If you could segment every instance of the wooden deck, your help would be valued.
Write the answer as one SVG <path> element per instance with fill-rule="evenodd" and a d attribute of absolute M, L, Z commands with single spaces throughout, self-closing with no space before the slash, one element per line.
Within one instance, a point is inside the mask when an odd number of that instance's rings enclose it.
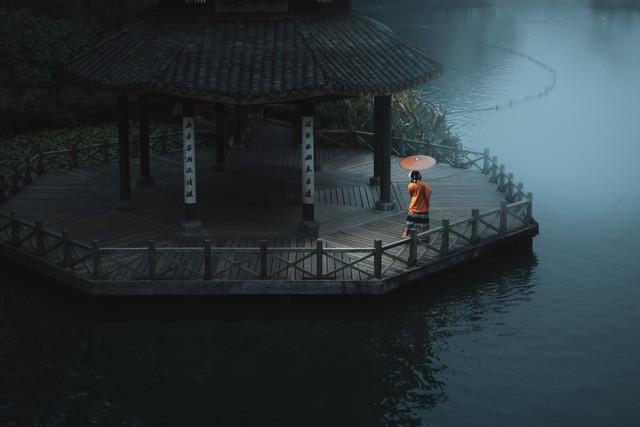
<path fill-rule="evenodd" d="M 19 219 L 34 222 L 41 219 L 47 229 L 70 230 L 73 239 L 89 244 L 97 239 L 101 247 L 146 247 L 151 239 L 157 247 L 201 247 L 204 239 L 210 239 L 214 248 L 257 248 L 264 239 L 270 248 L 315 248 L 315 238 L 306 237 L 300 230 L 300 151 L 290 143 L 286 129 L 274 129 L 283 136 L 255 142 L 248 147 L 227 152 L 225 171 L 214 171 L 215 159 L 208 149 L 201 149 L 198 160 L 198 210 L 205 229 L 197 235 L 184 235 L 180 225 L 183 218 L 181 152 L 152 156 L 152 173 L 156 184 L 151 187 L 133 185 L 134 210 L 126 212 L 118 211 L 115 206 L 118 196 L 118 168 L 115 162 L 44 174 L 0 208 L 0 214 L 12 212 Z M 316 218 L 320 226 L 320 237 L 328 247 L 371 248 L 376 238 L 385 244 L 400 240 L 407 203 L 407 172 L 399 168 L 397 158 L 392 159 L 392 191 L 397 210 L 389 212 L 377 211 L 374 206 L 379 196 L 379 187 L 368 184 L 373 168 L 373 154 L 363 149 L 323 147 L 320 153 L 321 170 L 316 175 Z M 439 164 L 422 176 L 433 189 L 431 216 L 432 227 L 437 227 L 444 218 L 453 222 L 470 217 L 472 208 L 485 211 L 497 208 L 506 198 L 480 171 Z M 304 252 L 289 252 L 281 256 L 271 255 L 268 260 L 269 280 L 294 281 L 307 279 L 305 272 L 317 270 L 315 257 L 309 256 L 298 263 L 293 262 L 305 257 Z M 165 281 L 179 280 L 183 282 L 202 272 L 203 255 L 190 253 L 179 253 L 171 257 L 159 255 L 155 268 Z M 324 258 L 323 272 L 333 272 L 328 279 L 344 282 L 368 280 L 375 267 L 373 257 L 352 266 L 353 256 L 338 253 Z M 241 252 L 213 258 L 212 276 L 225 282 L 249 280 L 258 268 L 258 255 L 245 262 Z M 117 262 L 131 267 L 121 269 L 109 280 L 132 283 L 140 279 L 138 272 L 148 269 L 146 252 L 133 252 L 121 256 Z M 399 275 L 409 271 L 405 266 L 390 267 L 390 272 Z"/>

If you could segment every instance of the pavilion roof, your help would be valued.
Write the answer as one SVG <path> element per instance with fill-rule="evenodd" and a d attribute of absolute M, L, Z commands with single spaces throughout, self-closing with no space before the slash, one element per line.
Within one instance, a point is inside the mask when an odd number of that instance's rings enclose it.
<path fill-rule="evenodd" d="M 172 16 L 157 14 L 108 39 L 67 64 L 66 70 L 71 77 L 86 83 L 123 94 L 154 92 L 225 103 L 248 104 L 279 102 L 331 95 L 343 96 L 382 95 L 402 91 L 436 77 L 440 72 L 441 66 L 412 44 L 400 37 L 382 24 L 369 18 L 352 15 L 337 17 L 316 17 L 278 16 L 249 18 L 182 15 Z"/>

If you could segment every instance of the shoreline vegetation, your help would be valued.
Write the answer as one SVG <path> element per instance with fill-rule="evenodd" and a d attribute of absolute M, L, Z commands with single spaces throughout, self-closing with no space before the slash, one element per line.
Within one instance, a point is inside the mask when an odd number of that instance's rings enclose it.
<path fill-rule="evenodd" d="M 453 146 L 461 144 L 460 138 L 453 132 L 453 127 L 447 124 L 445 108 L 439 105 L 428 103 L 421 99 L 418 91 L 406 91 L 392 95 L 392 113 L 391 134 L 392 138 L 398 138 L 418 140 L 428 140 L 437 144 Z M 373 132 L 373 97 L 362 97 L 321 104 L 316 111 L 317 129 L 349 129 Z"/>
<path fill-rule="evenodd" d="M 115 140 L 117 136 L 116 122 L 112 121 L 93 124 L 87 124 L 55 129 L 37 130 L 0 137 L 0 174 L 9 174 L 26 159 L 42 152 L 68 149 L 73 145 L 80 147 L 99 144 L 106 140 Z M 453 132 L 452 126 L 447 125 L 446 114 L 443 107 L 426 103 L 420 99 L 418 93 L 409 91 L 393 95 L 391 137 L 418 140 L 428 140 L 440 145 L 461 146 L 460 138 Z M 316 111 L 317 129 L 348 129 L 373 131 L 373 98 L 363 97 L 321 104 Z M 165 121 L 152 124 L 151 136 L 174 134 L 181 130 L 169 122 L 170 116 Z M 130 124 L 130 137 L 133 144 L 138 142 L 138 124 L 133 120 Z"/>

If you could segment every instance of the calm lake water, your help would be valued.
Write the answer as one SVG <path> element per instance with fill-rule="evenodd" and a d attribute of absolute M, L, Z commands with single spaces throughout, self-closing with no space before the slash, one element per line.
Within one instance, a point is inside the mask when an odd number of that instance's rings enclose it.
<path fill-rule="evenodd" d="M 591 9 L 589 2 L 496 1 L 492 8 L 421 11 L 377 10 L 365 11 L 424 48 L 445 65 L 443 77 L 424 87 L 425 98 L 456 111 L 449 117 L 468 146 L 490 148 L 535 197 L 534 211 L 542 230 L 532 247 L 518 248 L 413 289 L 381 299 L 150 299 L 91 300 L 3 263 L 0 270 L 0 425 L 253 426 L 414 426 L 475 425 L 564 426 L 637 425 L 640 420 L 640 218 L 640 12 Z"/>

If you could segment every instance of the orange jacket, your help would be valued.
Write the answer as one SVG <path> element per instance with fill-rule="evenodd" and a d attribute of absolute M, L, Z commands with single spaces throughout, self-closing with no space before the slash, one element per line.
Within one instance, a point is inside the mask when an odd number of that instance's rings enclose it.
<path fill-rule="evenodd" d="M 415 182 L 409 183 L 408 187 L 408 191 L 411 198 L 408 208 L 408 213 L 423 213 L 429 211 L 429 206 L 430 198 L 432 194 L 432 190 L 426 182 L 422 181 Z"/>

